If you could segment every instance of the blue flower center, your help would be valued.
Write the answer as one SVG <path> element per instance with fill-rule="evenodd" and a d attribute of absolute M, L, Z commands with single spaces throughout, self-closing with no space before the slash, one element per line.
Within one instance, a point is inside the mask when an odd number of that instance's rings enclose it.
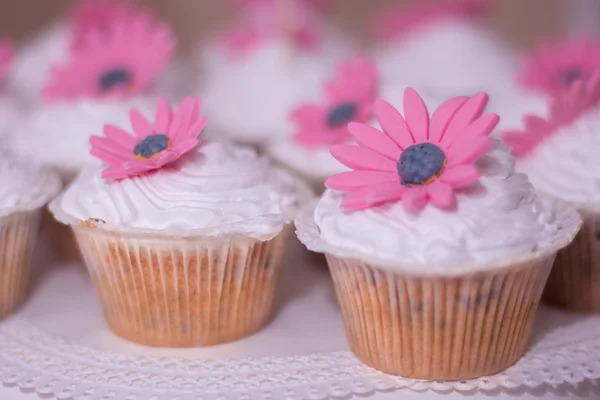
<path fill-rule="evenodd" d="M 102 75 L 100 78 L 99 85 L 101 91 L 108 91 L 116 87 L 128 85 L 131 81 L 131 73 L 127 70 L 123 68 L 115 68 Z"/>
<path fill-rule="evenodd" d="M 573 68 L 568 68 L 564 70 L 560 73 L 560 78 L 563 83 L 568 86 L 570 86 L 575 82 L 582 79 L 583 78 L 583 74 L 581 70 L 580 69 L 576 67 L 571 67 Z"/>
<path fill-rule="evenodd" d="M 148 136 L 139 142 L 137 144 L 134 148 L 134 153 L 138 159 L 150 159 L 170 147 L 170 141 L 169 137 L 163 134 L 154 134 Z"/>
<path fill-rule="evenodd" d="M 358 110 L 358 106 L 353 103 L 343 103 L 333 107 L 330 111 L 327 117 L 327 125 L 332 128 L 339 127 L 352 121 L 356 114 Z"/>
<path fill-rule="evenodd" d="M 406 186 L 417 185 L 425 185 L 434 181 L 442 172 L 446 164 L 446 157 L 443 151 L 437 146 L 431 143 L 419 143 L 411 146 L 405 149 L 400 158 L 397 164 L 398 173 L 401 179 L 401 184 Z"/>

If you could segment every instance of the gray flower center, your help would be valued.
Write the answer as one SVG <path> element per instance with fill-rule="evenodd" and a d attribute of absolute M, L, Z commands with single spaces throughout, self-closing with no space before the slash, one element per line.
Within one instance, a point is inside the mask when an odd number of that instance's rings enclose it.
<path fill-rule="evenodd" d="M 170 141 L 169 137 L 163 134 L 155 134 L 148 136 L 139 142 L 134 148 L 134 153 L 138 158 L 145 159 L 150 159 L 159 153 L 167 149 L 170 145 Z"/>
<path fill-rule="evenodd" d="M 357 104 L 351 103 L 343 103 L 333 107 L 330 111 L 327 117 L 327 125 L 332 128 L 339 127 L 352 121 L 356 114 L 358 110 Z"/>
<path fill-rule="evenodd" d="M 131 81 L 131 73 L 127 70 L 123 68 L 116 68 L 111 70 L 104 74 L 100 78 L 99 85 L 100 89 L 104 92 L 112 89 L 119 86 L 124 86 L 128 85 Z"/>
<path fill-rule="evenodd" d="M 402 184 L 407 186 L 416 185 L 425 185 L 430 183 L 441 174 L 446 163 L 446 157 L 443 151 L 437 146 L 431 143 L 419 143 L 411 146 L 404 150 L 397 164 L 397 168 Z"/>

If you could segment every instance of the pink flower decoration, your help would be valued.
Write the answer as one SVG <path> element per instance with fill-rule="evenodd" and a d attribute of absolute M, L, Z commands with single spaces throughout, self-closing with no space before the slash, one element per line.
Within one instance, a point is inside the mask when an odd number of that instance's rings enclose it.
<path fill-rule="evenodd" d="M 53 67 L 49 82 L 44 89 L 45 97 L 50 100 L 63 99 L 71 100 L 83 97 L 99 98 L 110 97 L 125 97 L 137 94 L 149 87 L 172 60 L 176 47 L 176 43 L 172 32 L 166 25 L 156 22 L 145 13 L 138 13 L 116 17 L 105 26 L 92 29 L 81 44 L 70 49 L 70 61 L 65 65 Z"/>
<path fill-rule="evenodd" d="M 127 131 L 115 126 L 109 125 L 104 125 L 104 133 L 106 137 L 92 136 L 90 142 L 92 147 L 91 154 L 100 159 L 110 166 L 102 172 L 102 179 L 121 179 L 138 175 L 160 168 L 176 160 L 199 145 L 200 141 L 198 137 L 207 122 L 206 118 L 200 117 L 200 100 L 188 96 L 174 114 L 167 99 L 161 98 L 158 102 L 155 115 L 155 121 L 152 125 L 137 109 L 131 109 L 130 118 L 135 136 L 130 135 Z"/>
<path fill-rule="evenodd" d="M 284 2 L 280 0 L 247 0 L 239 2 L 245 9 L 240 22 L 223 33 L 221 40 L 223 45 L 234 55 L 239 56 L 247 54 L 263 43 L 285 36 L 296 48 L 305 50 L 314 48 L 320 42 L 320 35 L 317 28 L 315 1 L 288 0 L 291 10 L 283 9 Z M 286 23 L 286 18 L 294 20 Z"/>
<path fill-rule="evenodd" d="M 551 95 L 567 93 L 574 82 L 589 79 L 594 71 L 600 69 L 600 40 L 591 40 L 573 39 L 555 43 L 546 43 L 539 46 L 525 58 L 518 79 L 525 87 Z"/>
<path fill-rule="evenodd" d="M 14 47 L 11 41 L 5 40 L 0 40 L 0 80 L 2 80 L 8 75 L 14 53 Z"/>
<path fill-rule="evenodd" d="M 403 39 L 416 29 L 431 25 L 448 18 L 472 19 L 483 15 L 489 8 L 490 0 L 442 0 L 438 1 L 424 0 L 414 1 L 409 7 L 394 7 L 386 10 L 381 14 L 375 18 L 372 24 L 372 29 L 376 37 L 380 40 L 386 41 Z"/>
<path fill-rule="evenodd" d="M 112 19 L 120 17 L 140 11 L 136 10 L 132 1 L 128 0 L 78 0 L 69 10 L 68 16 L 71 27 L 73 31 L 73 45 L 77 46 L 95 29 L 101 29 L 106 27 Z"/>
<path fill-rule="evenodd" d="M 532 153 L 537 146 L 557 132 L 560 128 L 573 123 L 589 110 L 597 107 L 600 102 L 600 71 L 596 71 L 588 81 L 580 81 L 574 82 L 565 94 L 550 100 L 549 115 L 547 119 L 532 115 L 525 115 L 524 120 L 524 130 L 505 131 L 500 134 L 506 145 L 512 147 L 512 154 L 518 158 L 524 157 Z"/>
<path fill-rule="evenodd" d="M 449 210 L 456 206 L 455 190 L 469 186 L 478 180 L 479 172 L 474 164 L 490 147 L 493 141 L 488 137 L 500 119 L 496 114 L 483 115 L 488 98 L 484 92 L 471 97 L 455 97 L 441 104 L 430 118 L 427 108 L 415 90 L 407 88 L 404 93 L 404 117 L 390 104 L 382 100 L 376 102 L 375 109 L 382 131 L 365 124 L 351 123 L 349 129 L 359 146 L 343 144 L 332 146 L 331 153 L 337 160 L 354 170 L 329 177 L 325 184 L 330 189 L 347 192 L 340 207 L 347 210 L 361 210 L 400 200 L 408 211 L 415 212 L 424 208 L 428 201 L 438 208 Z"/>
<path fill-rule="evenodd" d="M 329 146 L 349 138 L 348 123 L 353 122 L 367 122 L 373 115 L 373 105 L 378 95 L 379 81 L 376 65 L 362 56 L 350 62 L 342 63 L 338 66 L 336 76 L 324 85 L 324 100 L 322 104 L 304 103 L 292 111 L 291 118 L 297 128 L 293 138 L 298 144 L 309 149 Z"/>

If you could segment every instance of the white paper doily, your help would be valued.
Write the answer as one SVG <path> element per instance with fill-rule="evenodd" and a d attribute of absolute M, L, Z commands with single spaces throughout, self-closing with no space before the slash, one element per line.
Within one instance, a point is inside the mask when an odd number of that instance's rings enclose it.
<path fill-rule="evenodd" d="M 600 316 L 575 315 L 545 308 L 540 310 L 531 347 L 525 357 L 514 366 L 498 375 L 460 382 L 424 382 L 383 374 L 362 364 L 349 352 L 328 274 L 323 268 L 307 265 L 307 258 L 293 257 L 304 264 L 289 265 L 284 278 L 280 310 L 277 316 L 267 328 L 245 340 L 205 349 L 162 349 L 142 347 L 117 338 L 105 326 L 90 284 L 83 269 L 77 267 L 49 269 L 35 288 L 33 297 L 17 316 L 0 324 L 0 378 L 5 385 L 40 394 L 45 398 L 92 400 L 279 400 L 315 400 L 330 397 L 344 397 L 398 389 L 470 392 L 477 390 L 487 392 L 501 389 L 536 388 L 545 385 L 575 384 L 585 380 L 600 378 Z"/>

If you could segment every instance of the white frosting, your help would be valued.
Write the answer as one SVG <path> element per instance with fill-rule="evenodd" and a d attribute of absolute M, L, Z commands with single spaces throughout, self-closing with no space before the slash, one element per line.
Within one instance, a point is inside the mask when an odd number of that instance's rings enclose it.
<path fill-rule="evenodd" d="M 3 140 L 10 140 L 9 138 L 14 134 L 23 121 L 24 115 L 22 104 L 15 96 L 0 94 L 0 137 Z"/>
<path fill-rule="evenodd" d="M 521 171 L 528 174 L 531 181 L 539 191 L 557 198 L 577 204 L 579 208 L 600 210 L 600 108 L 587 113 L 575 122 L 562 128 L 541 143 L 532 154 L 518 161 L 517 168 Z"/>
<path fill-rule="evenodd" d="M 426 269 L 432 266 L 441 265 L 448 269 L 499 262 L 549 248 L 566 235 L 550 201 L 537 197 L 525 174 L 514 173 L 514 160 L 505 148 L 496 147 L 479 161 L 481 176 L 478 184 L 457 193 L 458 209 L 454 212 L 445 212 L 429 204 L 418 214 L 408 213 L 400 202 L 362 211 L 348 213 L 341 210 L 340 205 L 343 196 L 340 192 L 327 191 L 317 205 L 314 215 L 322 239 L 330 245 L 349 252 L 358 253 L 367 260 L 375 258 L 400 266 Z"/>
<path fill-rule="evenodd" d="M 52 208 L 59 220 L 62 213 L 78 220 L 97 218 L 105 221 L 107 226 L 121 229 L 168 230 L 190 235 L 200 230 L 203 235 L 218 236 L 233 234 L 241 234 L 264 240 L 274 237 L 293 218 L 298 206 L 310 197 L 308 190 L 283 171 L 272 167 L 267 159 L 257 155 L 255 151 L 221 142 L 210 142 L 200 146 L 198 150 L 183 157 L 172 166 L 163 168 L 153 173 L 119 181 L 108 181 L 101 179 L 99 169 L 86 170 L 79 176 Z"/>
<path fill-rule="evenodd" d="M 267 151 L 270 156 L 278 163 L 285 166 L 298 173 L 302 176 L 316 183 L 323 182 L 329 176 L 349 170 L 345 166 L 337 161 L 330 153 L 329 148 L 308 149 L 297 144 L 290 138 L 283 138 L 269 144 Z"/>
<path fill-rule="evenodd" d="M 432 92 L 436 92 L 447 98 L 462 95 L 471 95 L 482 90 L 493 93 L 499 86 L 498 82 L 505 82 L 510 79 L 514 66 L 514 57 L 501 42 L 480 25 L 459 19 L 450 19 L 419 29 L 405 39 L 393 41 L 375 50 L 374 58 L 381 69 L 384 79 Z"/>
<path fill-rule="evenodd" d="M 333 72 L 336 61 L 348 46 L 342 40 L 333 38 L 325 41 L 317 51 L 293 51 L 284 40 L 272 40 L 267 43 L 262 43 L 250 53 L 238 59 L 232 59 L 230 55 L 215 44 L 204 53 L 202 69 L 206 75 L 204 84 L 199 88 L 202 98 L 206 98 L 206 111 L 216 132 L 233 139 L 248 143 L 260 144 L 271 138 L 288 134 L 289 130 L 289 113 L 300 102 L 317 96 L 321 93 L 323 82 L 330 77 Z"/>
<path fill-rule="evenodd" d="M 20 127 L 12 140 L 14 151 L 19 154 L 33 159 L 42 164 L 61 169 L 75 172 L 86 166 L 100 165 L 100 161 L 90 154 L 89 137 L 95 135 L 103 135 L 103 125 L 108 124 L 116 125 L 131 132 L 129 113 L 132 106 L 139 109 L 152 121 L 156 102 L 155 98 L 149 97 L 136 97 L 126 101 L 109 100 L 103 101 L 97 101 L 84 99 L 73 103 L 61 102 L 51 103 L 36 109 Z"/>
<path fill-rule="evenodd" d="M 57 194 L 60 189 L 60 180 L 56 174 L 48 170 L 43 170 L 34 164 L 27 160 L 3 151 L 0 155 L 0 216 L 4 216 L 16 211 L 27 211 L 36 209 L 41 207 L 53 197 Z"/>
<path fill-rule="evenodd" d="M 50 69 L 52 65 L 62 62 L 67 58 L 68 52 L 69 30 L 65 23 L 57 23 L 43 30 L 19 47 L 11 70 L 11 74 L 8 84 L 16 93 L 23 97 L 26 101 L 36 103 L 41 100 L 41 92 L 48 80 Z"/>

